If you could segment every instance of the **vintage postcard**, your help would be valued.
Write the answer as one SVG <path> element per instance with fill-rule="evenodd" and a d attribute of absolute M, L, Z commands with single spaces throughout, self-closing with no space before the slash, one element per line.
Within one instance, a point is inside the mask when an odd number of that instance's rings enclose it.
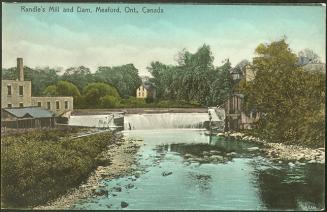
<path fill-rule="evenodd" d="M 155 3 L 7 3 L 2 3 L 1 140 L 1 209 L 64 210 L 268 210 L 325 210 L 325 133 L 326 67 L 326 4 L 189 4 Z"/>

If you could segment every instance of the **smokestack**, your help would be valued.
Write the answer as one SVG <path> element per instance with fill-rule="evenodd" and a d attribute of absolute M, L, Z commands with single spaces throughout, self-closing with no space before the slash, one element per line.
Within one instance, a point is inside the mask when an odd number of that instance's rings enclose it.
<path fill-rule="evenodd" d="M 24 73 L 23 62 L 23 58 L 17 58 L 17 64 L 18 76 L 18 80 L 20 81 L 24 81 Z"/>

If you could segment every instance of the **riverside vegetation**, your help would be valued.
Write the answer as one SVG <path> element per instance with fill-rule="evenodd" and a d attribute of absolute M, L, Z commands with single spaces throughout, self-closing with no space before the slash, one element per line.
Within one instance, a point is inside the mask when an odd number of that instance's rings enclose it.
<path fill-rule="evenodd" d="M 110 148 L 110 145 L 114 144 L 118 138 L 118 134 L 107 132 L 92 135 L 85 137 L 72 139 L 68 137 L 73 133 L 68 130 L 53 130 L 51 131 L 39 131 L 17 136 L 9 136 L 1 138 L 1 195 L 2 205 L 6 207 L 32 207 L 39 204 L 43 204 L 49 200 L 57 197 L 67 192 L 68 189 L 75 187 L 88 178 L 89 174 L 98 166 L 108 165 L 111 159 L 103 157 L 101 153 Z"/>

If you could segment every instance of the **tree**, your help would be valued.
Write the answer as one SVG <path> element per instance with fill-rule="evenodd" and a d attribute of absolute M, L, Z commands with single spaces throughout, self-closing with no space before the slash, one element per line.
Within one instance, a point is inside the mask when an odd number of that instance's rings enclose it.
<path fill-rule="evenodd" d="M 98 107 L 98 108 L 102 106 L 100 99 L 103 97 L 108 96 L 112 96 L 118 99 L 120 98 L 120 97 L 116 89 L 110 85 L 109 84 L 101 83 L 92 83 L 88 85 L 83 89 L 83 94 L 85 99 L 86 107 Z M 102 104 L 104 100 L 105 101 L 106 100 L 102 99 Z"/>
<path fill-rule="evenodd" d="M 315 143 L 310 143 L 307 132 L 316 123 L 321 123 L 321 115 L 316 115 L 317 120 L 307 119 L 314 114 L 320 114 L 324 107 L 325 103 L 324 95 L 325 77 L 321 76 L 325 73 L 309 73 L 302 70 L 297 64 L 298 60 L 297 56 L 290 50 L 285 40 L 279 40 L 266 45 L 261 44 L 255 49 L 258 56 L 253 59 L 252 69 L 256 71 L 256 76 L 254 80 L 246 84 L 245 89 L 246 110 L 248 111 L 254 108 L 262 114 L 259 120 L 256 124 L 256 131 L 258 136 L 269 141 L 309 144 L 314 146 L 318 146 L 323 144 L 324 131 L 309 137 L 315 137 L 320 139 L 314 139 Z"/>
<path fill-rule="evenodd" d="M 93 76 L 91 73 L 89 68 L 82 66 L 78 66 L 80 67 L 72 67 L 67 69 L 61 77 L 61 80 L 67 81 L 72 83 L 77 86 L 79 90 L 81 90 L 88 84 L 94 82 Z"/>
<path fill-rule="evenodd" d="M 55 85 L 51 85 L 46 88 L 43 93 L 45 94 L 43 95 L 56 96 L 73 96 L 75 99 L 80 97 L 81 95 L 77 87 L 72 83 L 65 81 L 60 81 Z"/>
<path fill-rule="evenodd" d="M 298 60 L 300 65 L 305 65 L 309 63 L 321 63 L 320 58 L 313 50 L 309 49 L 305 49 L 301 51 L 298 54 L 298 56 L 299 60 Z"/>
<path fill-rule="evenodd" d="M 43 92 L 47 86 L 54 84 L 56 84 L 59 78 L 57 69 L 49 68 L 50 67 L 38 68 L 31 69 L 30 67 L 24 66 L 24 79 L 30 81 L 31 81 L 32 89 L 32 94 L 33 96 L 37 96 L 42 95 Z M 4 79 L 13 80 L 17 79 L 18 74 L 17 69 L 18 68 L 10 68 L 8 69 L 2 69 L 2 78 Z"/>
<path fill-rule="evenodd" d="M 141 79 L 138 74 L 138 70 L 135 68 L 133 64 L 127 64 L 125 65 L 112 67 L 108 67 L 104 66 L 98 67 L 98 69 L 94 75 L 96 81 L 110 84 L 114 86 L 122 97 L 135 96 L 136 89 L 140 86 L 142 82 Z"/>
<path fill-rule="evenodd" d="M 120 99 L 114 96 L 108 95 L 105 96 L 100 98 L 100 104 L 102 107 L 103 108 L 114 108 L 119 106 L 120 104 Z"/>

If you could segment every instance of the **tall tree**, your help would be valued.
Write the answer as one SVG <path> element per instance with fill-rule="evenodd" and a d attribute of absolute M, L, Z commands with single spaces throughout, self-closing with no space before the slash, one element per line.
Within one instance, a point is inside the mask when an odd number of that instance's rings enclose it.
<path fill-rule="evenodd" d="M 312 117 L 314 113 L 321 114 L 322 109 L 325 105 L 324 94 L 325 77 L 321 76 L 325 73 L 309 73 L 301 69 L 297 64 L 298 60 L 297 56 L 290 50 L 288 45 L 283 39 L 266 45 L 260 44 L 256 49 L 257 56 L 253 60 L 253 64 L 252 68 L 256 71 L 256 78 L 251 82 L 246 84 L 245 93 L 246 91 L 246 106 L 247 110 L 256 108 L 262 115 L 257 125 L 258 136 L 271 141 L 286 142 L 311 142 L 302 140 L 306 136 L 303 128 L 308 129 L 312 129 L 312 123 L 316 122 L 320 123 L 319 115 L 316 116 L 317 120 L 309 122 L 306 117 Z M 314 139 L 313 145 L 321 145 L 324 140 Z M 316 137 L 322 138 L 322 131 Z"/>

